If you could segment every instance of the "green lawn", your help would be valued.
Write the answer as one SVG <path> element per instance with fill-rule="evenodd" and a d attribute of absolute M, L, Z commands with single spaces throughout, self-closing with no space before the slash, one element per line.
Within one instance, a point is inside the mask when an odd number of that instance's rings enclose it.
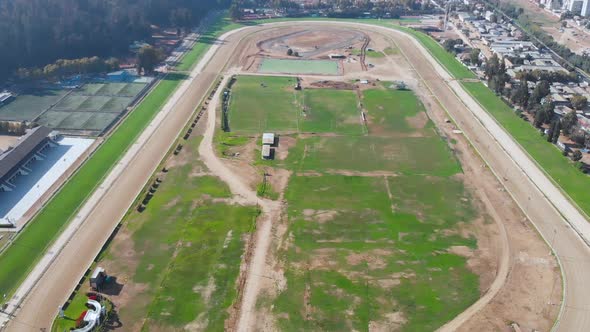
<path fill-rule="evenodd" d="M 176 89 L 185 76 L 180 74 L 168 74 L 145 98 L 137 107 L 120 125 L 79 170 L 14 240 L 10 247 L 3 251 L 0 257 L 0 291 L 9 296 L 13 293 L 48 247 L 57 237 L 63 228 L 70 220 L 78 209 L 112 167 L 139 135 Z M 212 26 L 209 33 L 216 37 L 225 29 L 234 28 L 224 26 L 224 20 Z M 190 60 L 186 60 L 187 67 L 191 67 Z M 206 47 L 199 52 L 204 52 L 210 44 L 210 40 Z"/>
<path fill-rule="evenodd" d="M 342 134 L 359 135 L 363 133 L 363 127 L 361 124 L 361 115 L 357 105 L 357 97 L 355 92 L 351 90 L 319 89 L 305 89 L 303 94 L 304 96 L 305 114 L 300 121 L 300 132 L 306 132 L 333 133 Z"/>
<path fill-rule="evenodd" d="M 366 172 L 379 171 L 387 171 L 405 174 L 431 174 L 441 176 L 449 176 L 461 171 L 460 166 L 454 157 L 450 154 L 445 142 L 438 137 L 386 137 L 360 136 L 341 136 L 339 137 L 311 137 L 298 140 L 296 147 L 292 148 L 286 161 L 289 168 L 300 171 L 307 171 L 314 170 L 319 171 L 342 170 Z"/>
<path fill-rule="evenodd" d="M 285 197 L 289 203 L 288 211 L 290 247 L 280 256 L 287 262 L 285 272 L 287 287 L 273 302 L 273 311 L 282 331 L 341 331 L 348 330 L 367 331 L 370 322 L 389 330 L 414 331 L 432 331 L 462 311 L 479 297 L 477 276 L 467 269 L 465 258 L 448 253 L 449 247 L 460 245 L 475 248 L 475 240 L 462 237 L 453 232 L 458 222 L 468 222 L 474 218 L 475 212 L 460 181 L 450 178 L 414 176 L 384 177 L 355 177 L 335 175 L 318 176 L 295 176 L 291 180 Z M 388 323 L 388 316 L 397 312 L 405 323 L 400 326 Z M 393 200 L 388 199 L 386 180 L 393 193 Z M 309 303 L 303 302 L 307 295 Z"/>
<path fill-rule="evenodd" d="M 360 135 L 358 123 L 346 125 L 359 120 L 357 93 L 349 90 L 319 89 L 304 89 L 301 103 L 306 107 L 299 121 L 300 131 L 296 145 L 290 148 L 287 159 L 253 164 L 262 167 L 285 168 L 293 171 L 284 198 L 287 203 L 286 231 L 277 255 L 287 283 L 277 295 L 261 295 L 256 306 L 270 310 L 280 331 L 366 331 L 372 326 L 381 330 L 424 331 L 435 330 L 477 300 L 479 293 L 479 278 L 467 268 L 466 258 L 448 252 L 453 245 L 476 249 L 476 239 L 459 235 L 458 224 L 472 222 L 478 214 L 459 176 L 461 167 L 445 142 L 438 136 L 421 103 L 413 92 L 395 90 L 386 82 L 380 86 L 363 91 L 361 100 L 371 120 L 370 126 L 379 126 L 378 135 L 369 130 L 368 135 Z M 253 100 L 281 99 L 284 93 L 281 89 L 263 90 L 258 82 L 254 82 L 246 105 L 254 104 Z M 225 132 L 218 142 L 227 142 L 228 146 L 244 144 L 238 132 L 229 138 Z M 242 99 L 234 99 L 231 107 L 242 108 Z M 423 115 L 420 125 L 414 120 Z M 276 90 L 276 97 L 266 94 Z M 233 126 L 240 125 L 234 117 Z"/>
<path fill-rule="evenodd" d="M 471 83 L 463 82 L 463 86 L 512 136 L 546 172 L 573 200 L 586 214 L 590 214 L 590 178 L 578 170 L 573 163 L 566 158 L 562 156 L 561 151 L 551 144 L 546 141 L 545 137 L 541 137 L 538 131 L 529 122 L 525 122 L 515 114 L 513 110 L 509 107 L 487 87 L 481 83 Z"/>
<path fill-rule="evenodd" d="M 373 127 L 378 127 L 383 130 L 391 132 L 402 132 L 409 133 L 417 130 L 416 126 L 409 123 L 410 118 L 419 116 L 419 114 L 425 112 L 425 108 L 412 91 L 408 90 L 396 90 L 388 87 L 388 83 L 384 83 L 382 89 L 371 89 L 363 91 L 363 104 L 367 111 L 367 115 L 371 122 L 369 129 Z M 432 122 L 428 121 L 425 127 L 432 128 Z"/>
<path fill-rule="evenodd" d="M 336 61 L 326 60 L 302 60 L 280 59 L 264 59 L 258 71 L 262 73 L 271 73 L 294 74 L 317 74 L 336 75 L 339 73 L 338 64 Z"/>
<path fill-rule="evenodd" d="M 228 117 L 230 131 L 243 134 L 259 134 L 265 131 L 281 132 L 298 131 L 298 95 L 294 89 L 296 78 L 284 77 L 248 76 L 239 76 L 232 88 Z"/>

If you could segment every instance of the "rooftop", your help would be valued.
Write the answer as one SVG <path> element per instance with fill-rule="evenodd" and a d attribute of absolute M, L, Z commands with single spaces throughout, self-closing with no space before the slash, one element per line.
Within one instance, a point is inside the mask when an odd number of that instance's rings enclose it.
<path fill-rule="evenodd" d="M 19 140 L 17 144 L 11 149 L 9 149 L 0 155 L 0 179 L 4 178 L 9 173 L 16 167 L 19 165 L 23 158 L 30 154 L 43 140 L 45 140 L 52 131 L 52 129 L 42 126 L 30 130 L 23 136 Z"/>

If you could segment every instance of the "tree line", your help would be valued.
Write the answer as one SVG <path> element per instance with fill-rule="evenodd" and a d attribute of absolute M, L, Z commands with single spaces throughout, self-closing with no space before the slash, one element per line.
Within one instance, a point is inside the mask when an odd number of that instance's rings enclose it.
<path fill-rule="evenodd" d="M 229 5 L 230 0 L 194 1 L 190 0 L 12 0 L 1 0 L 0 5 L 0 44 L 2 48 L 0 55 L 0 80 L 6 79 L 20 68 L 43 68 L 48 64 L 56 63 L 58 59 L 75 59 L 99 57 L 105 59 L 127 53 L 130 42 L 137 39 L 149 40 L 151 35 L 150 25 L 173 26 L 183 28 L 194 26 L 212 9 L 223 8 Z"/>
<path fill-rule="evenodd" d="M 429 1 L 413 0 L 392 0 L 382 1 L 360 0 L 323 0 L 316 3 L 305 4 L 303 10 L 322 10 L 329 17 L 352 18 L 358 17 L 368 12 L 373 16 L 380 17 L 384 17 L 387 13 L 390 18 L 398 18 L 403 15 L 410 14 L 429 14 L 434 12 L 434 6 Z M 240 20 L 243 8 L 265 8 L 284 9 L 288 16 L 296 16 L 301 15 L 301 6 L 293 1 L 287 0 L 233 0 L 230 9 L 230 15 L 233 20 Z"/>

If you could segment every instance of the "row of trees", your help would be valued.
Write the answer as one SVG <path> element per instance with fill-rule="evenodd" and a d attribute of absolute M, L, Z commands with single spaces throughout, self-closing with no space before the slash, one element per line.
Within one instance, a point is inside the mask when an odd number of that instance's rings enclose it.
<path fill-rule="evenodd" d="M 0 81 L 15 73 L 18 68 L 43 67 L 60 59 L 76 59 L 95 56 L 106 58 L 126 53 L 131 42 L 140 39 L 149 40 L 151 33 L 150 24 L 183 27 L 194 26 L 212 9 L 228 7 L 230 0 L 212 0 L 204 1 L 182 0 L 8 0 L 1 0 L 0 5 L 0 44 L 2 49 L 0 56 Z"/>
<path fill-rule="evenodd" d="M 415 0 L 394 0 L 382 1 L 360 0 L 323 0 L 313 4 L 306 4 L 304 9 L 309 10 L 323 10 L 328 16 L 335 17 L 357 17 L 366 12 L 381 18 L 387 14 L 391 17 L 395 18 L 407 13 L 432 13 L 434 9 L 433 5 L 429 1 Z M 230 9 L 230 15 L 233 20 L 240 20 L 243 8 L 265 8 L 286 9 L 288 13 L 295 15 L 300 11 L 301 7 L 296 1 L 284 0 L 233 0 Z"/>
<path fill-rule="evenodd" d="M 17 77 L 23 80 L 48 79 L 60 78 L 77 74 L 82 74 L 111 71 L 119 69 L 119 61 L 115 58 L 110 58 L 106 60 L 95 56 L 95 57 L 76 59 L 71 60 L 63 59 L 58 60 L 41 68 L 19 68 L 16 72 Z"/>
<path fill-rule="evenodd" d="M 25 134 L 27 127 L 27 126 L 24 122 L 4 121 L 0 121 L 0 134 L 7 135 L 12 135 L 21 136 Z"/>
<path fill-rule="evenodd" d="M 557 143 L 559 137 L 561 133 L 569 137 L 578 144 L 585 146 L 590 146 L 590 137 L 583 131 L 579 128 L 576 110 L 586 109 L 588 102 L 584 96 L 578 95 L 574 95 L 571 100 L 571 106 L 575 109 L 559 119 L 555 117 L 555 105 L 550 96 L 550 81 L 546 80 L 538 81 L 533 90 L 529 93 L 529 81 L 526 75 L 522 75 L 519 82 L 512 85 L 510 89 L 505 88 L 508 78 L 504 64 L 504 62 L 495 55 L 488 60 L 484 72 L 488 81 L 488 86 L 498 94 L 501 94 L 508 98 L 512 104 L 520 107 L 520 109 L 533 115 L 533 125 L 537 128 L 542 128 L 543 125 L 549 125 L 546 138 L 548 142 Z M 524 118 L 524 114 L 519 109 L 518 113 Z M 574 160 L 582 155 L 575 154 Z"/>
<path fill-rule="evenodd" d="M 498 58 L 496 54 L 495 54 L 487 61 L 484 73 L 488 81 L 488 85 L 492 90 L 498 94 L 502 94 L 504 89 L 505 84 L 509 81 L 509 77 L 506 72 L 506 68 L 505 63 Z"/>

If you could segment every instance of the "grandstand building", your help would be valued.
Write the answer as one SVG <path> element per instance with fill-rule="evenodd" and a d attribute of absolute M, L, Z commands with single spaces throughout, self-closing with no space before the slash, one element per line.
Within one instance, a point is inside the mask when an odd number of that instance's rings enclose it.
<path fill-rule="evenodd" d="M 30 130 L 23 136 L 19 140 L 15 146 L 10 148 L 5 151 L 0 151 L 0 192 L 11 191 L 15 189 L 14 180 L 17 176 L 23 176 L 27 175 L 31 172 L 30 165 L 36 160 L 44 160 L 44 152 L 57 144 L 51 139 L 52 129 L 42 126 Z"/>

